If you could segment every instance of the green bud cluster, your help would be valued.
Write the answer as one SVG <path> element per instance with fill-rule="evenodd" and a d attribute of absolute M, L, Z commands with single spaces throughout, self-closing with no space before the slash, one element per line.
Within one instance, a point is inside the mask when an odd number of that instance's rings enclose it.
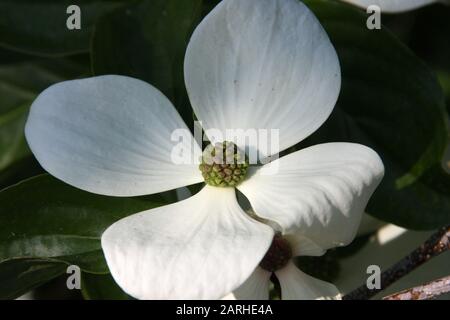
<path fill-rule="evenodd" d="M 217 187 L 234 187 L 244 180 L 247 173 L 248 165 L 248 161 L 244 154 L 240 151 L 234 143 L 225 141 L 214 145 L 208 145 L 203 152 L 200 166 L 199 167 L 206 184 Z"/>

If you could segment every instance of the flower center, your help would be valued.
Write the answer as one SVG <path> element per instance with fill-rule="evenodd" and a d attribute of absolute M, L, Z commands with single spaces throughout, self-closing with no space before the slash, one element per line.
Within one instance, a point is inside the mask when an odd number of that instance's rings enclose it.
<path fill-rule="evenodd" d="M 286 266 L 289 261 L 292 257 L 292 250 L 290 245 L 288 241 L 281 236 L 280 234 L 276 234 L 273 239 L 272 243 L 268 251 L 260 263 L 259 266 L 265 270 L 272 272 L 274 272 Z"/>
<path fill-rule="evenodd" d="M 201 162 L 199 168 L 205 181 L 209 185 L 219 187 L 234 187 L 244 180 L 247 172 L 248 165 L 248 161 L 245 156 L 237 147 L 234 143 L 225 141 L 225 142 L 215 144 L 214 146 L 211 144 L 207 146 L 203 152 Z"/>

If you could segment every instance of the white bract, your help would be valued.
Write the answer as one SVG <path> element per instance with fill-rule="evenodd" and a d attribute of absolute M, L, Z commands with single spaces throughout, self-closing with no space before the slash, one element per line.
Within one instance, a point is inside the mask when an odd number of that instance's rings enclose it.
<path fill-rule="evenodd" d="M 286 266 L 275 273 L 280 283 L 282 300 L 336 300 L 341 298 L 339 291 L 333 284 L 317 279 L 308 275 L 297 268 L 291 260 Z M 226 300 L 269 300 L 269 286 L 272 273 L 261 268 L 257 267 L 247 281 L 232 293 L 223 298 Z"/>
<path fill-rule="evenodd" d="M 429 4 L 441 2 L 448 2 L 448 0 L 340 0 L 342 1 L 350 3 L 361 7 L 365 9 L 372 5 L 375 5 L 381 8 L 381 12 L 392 13 L 396 13 L 416 9 Z"/>
<path fill-rule="evenodd" d="M 279 129 L 280 150 L 287 149 L 313 133 L 327 118 L 335 105 L 340 89 L 340 68 L 336 53 L 325 32 L 313 14 L 298 0 L 224 0 L 197 26 L 188 46 L 185 59 L 185 83 L 196 115 L 206 129 Z M 102 76 L 56 84 L 41 93 L 32 106 L 26 126 L 26 137 L 33 152 L 40 163 L 48 172 L 71 185 L 95 193 L 113 196 L 135 196 L 160 192 L 201 182 L 202 177 L 197 164 L 176 164 L 171 161 L 171 152 L 179 142 L 171 141 L 171 133 L 186 126 L 170 102 L 157 89 L 139 80 L 121 76 Z M 219 299 L 239 287 L 253 272 L 270 246 L 274 233 L 272 228 L 249 217 L 237 204 L 235 189 L 207 186 L 197 194 L 183 201 L 132 215 L 113 224 L 102 235 L 102 245 L 109 268 L 116 282 L 129 294 L 139 299 Z M 262 169 L 252 168 L 245 181 L 236 187 L 246 195 L 257 212 L 263 217 L 275 221 L 284 233 L 300 234 L 305 240 L 302 251 L 309 246 L 327 248 L 348 243 L 354 236 L 364 207 L 383 175 L 383 166 L 376 152 L 362 145 L 343 143 L 330 143 L 309 148 L 276 160 L 277 173 L 265 176 Z M 199 147 L 187 145 L 185 149 L 198 152 Z"/>
<path fill-rule="evenodd" d="M 227 300 L 265 300 L 269 299 L 269 286 L 272 273 L 275 273 L 281 288 L 281 299 L 286 300 L 335 299 L 340 299 L 341 296 L 337 288 L 332 284 L 312 277 L 306 274 L 297 268 L 292 260 L 293 257 L 300 256 L 320 256 L 326 251 L 298 234 L 289 234 L 283 236 L 277 235 L 273 242 L 279 245 L 272 245 L 268 253 L 261 264 L 255 270 L 245 283 L 228 295 L 223 298 Z M 267 268 L 268 266 L 275 267 L 274 269 Z"/>

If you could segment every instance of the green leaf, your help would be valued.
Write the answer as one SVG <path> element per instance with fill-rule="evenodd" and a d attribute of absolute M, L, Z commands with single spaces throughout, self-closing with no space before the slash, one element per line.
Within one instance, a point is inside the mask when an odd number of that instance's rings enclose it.
<path fill-rule="evenodd" d="M 24 127 L 27 117 L 30 105 L 37 95 L 49 86 L 57 82 L 78 77 L 89 73 L 88 65 L 84 62 L 72 59 L 38 59 L 14 55 L 4 50 L 0 50 L 0 56 L 4 64 L 0 64 L 0 186 L 5 186 L 5 181 L 4 177 L 11 178 L 10 167 L 14 164 L 23 160 L 31 155 L 24 136 Z M 27 169 L 21 168 L 21 172 L 27 171 Z M 30 161 L 26 164 L 30 166 Z M 12 62 L 7 64 L 8 60 Z"/>
<path fill-rule="evenodd" d="M 340 267 L 337 255 L 335 250 L 329 250 L 325 255 L 317 257 L 309 256 L 303 256 L 294 258 L 294 263 L 304 272 L 316 278 L 329 282 L 333 282 L 338 276 L 340 272 Z"/>
<path fill-rule="evenodd" d="M 96 195 L 76 189 L 48 175 L 41 175 L 0 191 L 0 258 L 0 262 L 17 258 L 34 258 L 77 265 L 84 271 L 94 273 L 107 273 L 108 269 L 103 256 L 100 241 L 101 235 L 106 228 L 116 221 L 131 214 L 146 210 L 170 202 L 164 194 L 133 198 L 121 198 Z"/>
<path fill-rule="evenodd" d="M 123 11 L 118 11 L 100 19 L 95 28 L 91 50 L 93 71 L 96 75 L 109 74 L 117 74 L 129 76 L 146 81 L 160 90 L 171 100 L 187 124 L 191 126 L 193 118 L 184 83 L 183 70 L 184 55 L 189 38 L 201 14 L 202 0 L 179 1 L 175 0 L 145 0 Z"/>
<path fill-rule="evenodd" d="M 0 115 L 0 171 L 16 161 L 21 159 L 30 154 L 30 152 L 24 137 L 24 128 L 28 113 L 29 108 L 29 104 L 27 103 L 5 113 Z"/>
<path fill-rule="evenodd" d="M 408 45 L 421 57 L 430 65 L 435 69 L 450 70 L 450 59 L 448 58 L 450 54 L 450 40 L 449 36 L 450 32 L 450 6 L 430 6 L 418 11 L 415 17 L 409 36 Z"/>
<path fill-rule="evenodd" d="M 408 45 L 433 68 L 437 72 L 447 98 L 447 110 L 450 110 L 450 42 L 449 38 L 450 30 L 450 6 L 429 6 L 418 11 L 415 17 L 413 25 L 409 35 Z"/>
<path fill-rule="evenodd" d="M 18 259 L 12 259 L 0 262 L 0 300 L 7 299 L 14 299 L 60 275 L 66 271 L 67 265 L 61 262 L 57 262 L 39 259 L 20 258 Z"/>
<path fill-rule="evenodd" d="M 450 177 L 444 170 L 441 163 L 448 139 L 444 98 L 435 76 L 415 55 L 385 28 L 371 31 L 366 28 L 366 14 L 340 3 L 321 0 L 307 0 L 307 4 L 317 16 L 328 33 L 338 53 L 342 70 L 342 89 L 336 108 L 324 126 L 309 138 L 306 144 L 314 144 L 333 141 L 345 141 L 362 143 L 371 147 L 379 153 L 382 158 L 386 168 L 385 178 L 369 203 L 368 212 L 378 218 L 412 229 L 433 229 L 448 223 L 450 219 Z"/>
<path fill-rule="evenodd" d="M 58 56 L 86 52 L 89 50 L 90 40 L 94 24 L 97 19 L 103 15 L 126 3 L 126 1 L 102 0 L 80 0 L 76 1 L 68 0 L 46 0 L 42 1 L 24 0 L 4 0 L 0 2 L 0 45 L 6 48 L 37 55 L 52 56 Z M 71 15 L 66 13 L 67 7 L 73 4 L 80 6 L 81 16 L 81 29 L 77 30 L 69 30 L 66 25 L 67 18 Z"/>
<path fill-rule="evenodd" d="M 126 294 L 116 283 L 110 274 L 99 275 L 86 273 L 82 273 L 82 284 L 81 288 L 82 292 L 84 298 L 88 300 L 129 300 L 134 299 Z"/>
<path fill-rule="evenodd" d="M 438 70 L 437 73 L 440 83 L 443 89 L 447 99 L 447 108 L 450 108 L 450 72 L 442 71 L 444 70 Z"/>
<path fill-rule="evenodd" d="M 32 155 L 16 161 L 4 170 L 0 171 L 0 190 L 17 183 L 21 181 L 40 174 L 44 173 L 43 169 Z"/>

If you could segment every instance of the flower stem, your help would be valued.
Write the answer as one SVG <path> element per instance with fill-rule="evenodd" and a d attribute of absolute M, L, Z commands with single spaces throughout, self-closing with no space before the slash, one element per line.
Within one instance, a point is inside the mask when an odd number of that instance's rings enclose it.
<path fill-rule="evenodd" d="M 420 286 L 401 291 L 397 293 L 392 294 L 383 298 L 383 300 L 427 300 L 435 298 L 442 294 L 450 292 L 450 274 L 449 276 L 439 279 L 433 281 Z"/>
<path fill-rule="evenodd" d="M 381 274 L 381 284 L 380 289 L 369 289 L 366 284 L 363 285 L 344 296 L 343 299 L 348 300 L 365 300 L 369 299 L 392 284 L 418 267 L 432 258 L 450 249 L 450 225 L 449 225 L 440 229 L 421 245 L 401 260 Z"/>

